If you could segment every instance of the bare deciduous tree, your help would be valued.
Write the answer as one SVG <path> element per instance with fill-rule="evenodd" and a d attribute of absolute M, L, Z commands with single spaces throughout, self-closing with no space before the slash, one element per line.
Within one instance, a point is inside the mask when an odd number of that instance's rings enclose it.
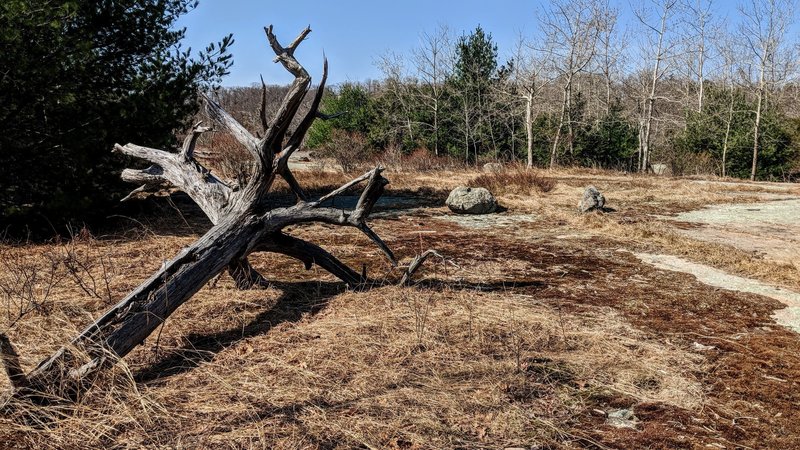
<path fill-rule="evenodd" d="M 754 181 L 757 173 L 762 116 L 766 101 L 777 85 L 786 79 L 791 71 L 790 65 L 794 63 L 793 49 L 789 47 L 786 37 L 794 17 L 795 0 L 749 0 L 739 7 L 743 20 L 740 26 L 740 34 L 746 43 L 746 48 L 752 60 L 748 78 L 756 97 L 756 104 L 753 134 L 753 153 L 750 179 Z"/>
<path fill-rule="evenodd" d="M 385 77 L 383 84 L 383 89 L 386 94 L 390 96 L 394 104 L 399 106 L 399 117 L 390 117 L 390 123 L 394 124 L 394 129 L 400 131 L 400 129 L 405 130 L 412 142 L 415 138 L 415 128 L 420 124 L 413 119 L 414 114 L 413 93 L 418 90 L 416 86 L 417 81 L 406 73 L 407 70 L 403 58 L 399 55 L 391 52 L 386 54 L 379 59 L 378 64 Z"/>
<path fill-rule="evenodd" d="M 705 80 L 707 73 L 707 64 L 710 59 L 709 51 L 714 47 L 709 45 L 709 41 L 717 35 L 717 30 L 712 11 L 712 0 L 684 0 L 685 4 L 684 24 L 687 30 L 686 37 L 686 52 L 689 59 L 688 69 L 692 72 L 693 77 L 689 77 L 689 82 L 695 84 L 696 90 L 697 112 L 702 112 L 705 92 Z"/>
<path fill-rule="evenodd" d="M 541 48 L 527 43 L 521 35 L 517 42 L 514 58 L 515 62 L 509 82 L 512 91 L 523 103 L 522 108 L 524 112 L 524 122 L 526 137 L 527 168 L 531 168 L 534 164 L 533 148 L 535 139 L 533 125 L 538 110 L 536 102 L 545 87 L 553 81 L 544 77 L 545 64 L 536 56 L 542 53 Z"/>
<path fill-rule="evenodd" d="M 452 41 L 448 29 L 444 26 L 440 26 L 432 33 L 425 32 L 421 36 L 421 46 L 412 51 L 412 58 L 419 82 L 419 87 L 417 95 L 423 105 L 432 115 L 431 131 L 433 135 L 434 152 L 438 157 L 440 153 L 440 126 L 443 106 L 442 104 L 446 86 L 445 82 L 452 72 Z"/>
<path fill-rule="evenodd" d="M 606 0 L 599 17 L 598 52 L 597 70 L 602 74 L 605 86 L 604 110 L 606 115 L 609 114 L 612 101 L 612 93 L 615 75 L 618 70 L 625 53 L 625 46 L 622 40 L 619 36 L 618 21 L 619 11 L 615 8 Z"/>
<path fill-rule="evenodd" d="M 718 37 L 716 47 L 721 60 L 720 74 L 722 83 L 727 93 L 728 99 L 728 106 L 725 117 L 723 119 L 725 124 L 721 160 L 721 169 L 720 173 L 723 178 L 727 176 L 728 155 L 732 128 L 737 87 L 736 78 L 736 73 L 741 67 L 740 61 L 741 57 L 741 53 L 739 47 L 734 42 L 734 38 L 727 34 Z"/>
<path fill-rule="evenodd" d="M 574 134 L 571 118 L 572 92 L 575 77 L 586 69 L 595 57 L 603 12 L 603 4 L 598 0 L 557 0 L 552 2 L 549 9 L 544 11 L 540 17 L 540 24 L 543 29 L 544 37 L 540 51 L 547 55 L 547 60 L 562 88 L 562 96 L 561 111 L 551 148 L 550 168 L 555 167 L 558 163 L 558 148 L 563 128 L 567 126 L 567 146 L 571 154 Z"/>
<path fill-rule="evenodd" d="M 645 47 L 643 57 L 650 61 L 651 66 L 650 77 L 647 82 L 646 91 L 642 107 L 639 128 L 639 170 L 644 173 L 649 167 L 651 137 L 653 129 L 654 111 L 657 98 L 657 91 L 658 85 L 667 72 L 667 63 L 672 54 L 672 48 L 674 44 L 667 39 L 668 31 L 668 25 L 674 14 L 678 0 L 652 0 L 655 20 L 651 20 L 652 13 L 644 8 L 637 10 L 635 14 L 648 38 L 644 43 Z"/>

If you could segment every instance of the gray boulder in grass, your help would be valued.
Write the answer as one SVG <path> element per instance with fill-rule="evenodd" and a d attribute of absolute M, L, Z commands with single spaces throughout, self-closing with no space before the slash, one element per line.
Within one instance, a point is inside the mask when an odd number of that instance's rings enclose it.
<path fill-rule="evenodd" d="M 588 186 L 585 190 L 582 198 L 578 206 L 580 211 L 584 213 L 597 210 L 602 211 L 605 204 L 605 197 L 593 186 Z"/>
<path fill-rule="evenodd" d="M 497 202 L 493 195 L 488 190 L 484 188 L 456 187 L 449 195 L 445 203 L 453 212 L 465 214 L 486 214 L 494 212 L 497 207 Z"/>
<path fill-rule="evenodd" d="M 487 163 L 483 165 L 483 172 L 488 173 L 499 173 L 504 171 L 504 167 L 503 164 L 499 163 Z"/>

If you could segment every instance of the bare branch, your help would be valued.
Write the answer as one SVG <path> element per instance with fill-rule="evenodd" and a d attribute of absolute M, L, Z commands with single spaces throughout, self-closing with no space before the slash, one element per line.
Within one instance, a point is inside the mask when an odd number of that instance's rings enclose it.
<path fill-rule="evenodd" d="M 286 51 L 289 55 L 293 55 L 295 50 L 299 45 L 308 35 L 311 31 L 310 26 L 307 26 L 295 39 L 286 49 Z"/>
<path fill-rule="evenodd" d="M 202 133 L 212 130 L 210 127 L 201 127 L 202 121 L 195 124 L 191 132 L 185 139 L 180 153 L 183 159 L 188 162 L 193 159 L 193 154 L 197 139 L 199 138 Z"/>
<path fill-rule="evenodd" d="M 296 114 L 308 89 L 311 79 L 308 73 L 298 61 L 294 58 L 293 53 L 296 48 L 310 32 L 310 27 L 303 30 L 287 49 L 282 47 L 274 34 L 271 25 L 264 29 L 271 47 L 276 55 L 276 62 L 278 61 L 296 77 L 265 131 L 265 136 L 259 143 L 256 151 L 258 155 L 257 159 L 261 164 L 261 170 L 265 173 L 270 173 L 273 169 L 273 161 L 274 155 L 280 152 L 284 137 L 293 118 Z"/>
<path fill-rule="evenodd" d="M 262 88 L 261 99 L 261 103 L 259 113 L 259 115 L 262 127 L 262 131 L 266 131 L 269 127 L 266 113 L 267 95 L 267 88 L 262 76 L 260 76 Z"/>
<path fill-rule="evenodd" d="M 271 47 L 276 55 L 273 61 L 282 63 L 291 73 L 297 77 L 301 77 L 305 70 L 299 64 L 294 57 L 294 52 L 299 45 L 308 35 L 311 31 L 310 27 L 306 27 L 287 48 L 283 48 L 272 31 L 274 26 L 270 25 L 264 28 L 266 34 Z"/>
<path fill-rule="evenodd" d="M 287 168 L 281 172 L 281 175 L 287 183 L 290 189 L 295 195 L 297 200 L 302 202 L 306 202 L 310 199 L 307 194 L 297 181 L 293 174 L 288 168 L 288 165 Z"/>
<path fill-rule="evenodd" d="M 397 266 L 397 261 L 393 253 L 386 243 L 370 228 L 365 224 L 361 224 L 358 228 L 373 242 L 377 245 L 387 258 L 391 262 L 392 266 Z"/>
<path fill-rule="evenodd" d="M 206 109 L 210 117 L 218 123 L 226 128 L 231 135 L 255 157 L 257 157 L 258 140 L 247 130 L 218 104 L 204 93 L 200 93 L 206 104 Z"/>
<path fill-rule="evenodd" d="M 441 259 L 442 261 L 446 262 L 449 260 L 434 250 L 430 249 L 420 255 L 414 258 L 409 264 L 400 281 L 400 285 L 408 285 L 413 275 L 422 265 L 429 257 L 434 256 Z"/>
<path fill-rule="evenodd" d="M 124 146 L 115 143 L 114 151 L 151 162 L 152 166 L 141 170 L 127 169 L 122 172 L 122 180 L 142 185 L 126 197 L 126 200 L 135 194 L 149 189 L 165 187 L 171 185 L 183 191 L 191 197 L 211 220 L 215 223 L 224 212 L 232 197 L 233 191 L 230 187 L 197 162 L 193 160 L 188 161 L 181 155 L 128 143 Z"/>
<path fill-rule="evenodd" d="M 323 64 L 323 73 L 321 81 L 308 112 L 292 135 L 286 147 L 279 156 L 278 167 L 281 168 L 285 167 L 289 158 L 294 151 L 299 148 L 308 130 L 316 117 L 321 100 L 323 96 L 328 74 L 328 62 L 326 57 Z"/>
<path fill-rule="evenodd" d="M 307 132 L 316 116 L 321 99 L 324 93 L 325 85 L 328 73 L 328 63 L 325 57 L 323 67 L 323 75 L 321 81 L 309 110 L 301 122 L 292 134 L 287 145 L 275 158 L 274 166 L 276 172 L 282 176 L 300 201 L 308 201 L 308 198 L 304 191 L 299 185 L 288 167 L 288 161 L 291 156 L 300 146 Z"/>
<path fill-rule="evenodd" d="M 256 250 L 283 254 L 302 261 L 307 270 L 311 268 L 312 264 L 316 264 L 352 287 L 362 284 L 366 280 L 350 268 L 328 252 L 316 245 L 300 239 L 281 233 L 275 235 L 268 241 L 258 246 Z"/>
<path fill-rule="evenodd" d="M 325 195 L 312 204 L 312 206 L 316 206 L 320 205 L 326 201 L 342 193 L 351 187 L 362 182 L 363 181 L 369 179 L 373 174 L 374 170 L 371 170 L 354 179 Z"/>
<path fill-rule="evenodd" d="M 156 165 L 152 165 L 145 169 L 126 169 L 122 172 L 121 177 L 124 181 L 132 183 L 144 183 L 150 185 L 166 185 L 168 182 L 164 175 L 164 171 L 161 166 Z"/>

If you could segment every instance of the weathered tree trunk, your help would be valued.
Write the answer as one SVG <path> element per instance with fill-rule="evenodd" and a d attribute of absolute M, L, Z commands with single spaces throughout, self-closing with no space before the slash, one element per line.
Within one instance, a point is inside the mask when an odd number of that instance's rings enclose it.
<path fill-rule="evenodd" d="M 557 160 L 558 151 L 558 147 L 560 140 L 561 131 L 564 123 L 567 105 L 567 101 L 568 91 L 566 86 L 563 91 L 563 98 L 561 112 L 558 125 L 556 131 L 553 141 L 550 158 L 550 162 L 549 166 L 551 170 L 556 167 L 558 163 Z"/>
<path fill-rule="evenodd" d="M 763 100 L 765 89 L 764 90 L 763 71 L 763 67 L 762 69 L 761 78 L 758 91 L 754 125 L 754 135 L 753 152 L 750 181 L 755 181 L 757 173 L 757 165 L 759 150 L 759 140 L 761 128 L 760 126 L 761 122 Z"/>
<path fill-rule="evenodd" d="M 534 93 L 533 95 L 533 88 L 530 92 L 526 93 L 525 100 L 526 100 L 525 117 L 526 142 L 527 158 L 527 167 L 532 168 L 534 163 L 533 156 L 533 117 L 532 110 Z"/>
<path fill-rule="evenodd" d="M 664 3 L 660 18 L 660 28 L 658 31 L 658 42 L 656 50 L 656 56 L 651 79 L 650 88 L 645 104 L 643 128 L 640 128 L 642 134 L 640 138 L 640 172 L 647 172 L 650 166 L 650 144 L 654 109 L 656 100 L 656 94 L 657 84 L 661 76 L 660 71 L 660 67 L 664 57 L 664 38 L 666 31 L 667 20 L 669 16 L 670 10 L 675 3 L 670 1 Z"/>
<path fill-rule="evenodd" d="M 111 309 L 27 375 L 10 368 L 17 395 L 41 401 L 67 397 L 79 392 L 90 375 L 113 364 L 140 344 L 182 304 L 187 301 L 212 278 L 227 268 L 241 289 L 266 281 L 247 261 L 248 254 L 257 251 L 280 253 L 298 259 L 308 268 L 314 263 L 352 286 L 364 283 L 363 277 L 320 247 L 283 233 L 287 226 L 311 222 L 357 227 L 382 250 L 392 263 L 396 262 L 391 250 L 365 222 L 387 183 L 379 166 L 315 201 L 309 199 L 289 169 L 287 160 L 301 144 L 304 136 L 317 114 L 327 75 L 326 61 L 322 79 L 309 111 L 291 134 L 288 129 L 310 87 L 310 76 L 294 57 L 294 51 L 311 30 L 307 28 L 287 47 L 281 47 L 269 26 L 265 31 L 276 58 L 296 78 L 272 119 L 267 120 L 262 103 L 261 117 L 265 136 L 258 140 L 212 100 L 205 97 L 206 106 L 211 117 L 230 132 L 249 152 L 255 162 L 253 172 L 245 185 L 237 191 L 194 160 L 193 151 L 197 137 L 207 129 L 197 125 L 177 153 L 128 144 L 115 146 L 115 151 L 150 162 L 148 169 L 123 171 L 122 179 L 142 185 L 133 193 L 152 191 L 171 185 L 186 192 L 206 214 L 214 225 L 206 234 L 181 252 Z M 299 201 L 295 206 L 275 208 L 267 196 L 276 176 L 284 178 Z M 325 206 L 326 201 L 361 183 L 366 183 L 354 210 L 343 210 Z M 11 346 L 3 341 L 2 356 L 13 366 L 15 355 Z"/>
<path fill-rule="evenodd" d="M 465 146 L 465 164 L 469 165 L 470 147 L 469 141 L 470 137 L 470 129 L 468 105 L 466 97 L 466 93 L 463 100 L 464 122 L 465 126 L 464 130 Z"/>
<path fill-rule="evenodd" d="M 439 105 L 438 98 L 434 98 L 433 115 L 434 141 L 434 153 L 436 157 L 440 156 L 439 147 Z M 437 87 L 434 87 L 434 95 L 436 95 L 436 91 Z"/>
<path fill-rule="evenodd" d="M 574 133 L 572 119 L 573 119 L 572 114 L 573 114 L 572 107 L 572 88 L 571 83 L 568 86 L 568 91 L 566 95 L 566 108 L 567 116 L 566 114 L 567 136 L 567 146 L 568 154 L 572 157 L 574 153 Z"/>
<path fill-rule="evenodd" d="M 734 110 L 734 99 L 735 93 L 732 87 L 730 90 L 730 96 L 728 115 L 726 123 L 726 128 L 723 141 L 722 164 L 721 176 L 724 178 L 727 174 L 727 155 L 729 142 Z"/>

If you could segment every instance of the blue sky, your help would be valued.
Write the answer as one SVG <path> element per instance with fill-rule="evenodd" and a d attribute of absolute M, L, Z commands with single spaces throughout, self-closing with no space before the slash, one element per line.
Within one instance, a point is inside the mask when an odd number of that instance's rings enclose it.
<path fill-rule="evenodd" d="M 404 53 L 417 46 L 422 32 L 435 30 L 439 24 L 444 24 L 457 34 L 471 31 L 479 24 L 492 35 L 499 48 L 502 60 L 506 59 L 520 33 L 530 35 L 535 32 L 537 11 L 541 11 L 542 0 L 464 0 L 460 1 L 406 0 L 385 1 L 347 0 L 312 1 L 308 0 L 201 0 L 199 7 L 182 18 L 177 25 L 188 28 L 184 45 L 197 50 L 231 32 L 236 41 L 232 49 L 235 64 L 223 84 L 227 86 L 249 85 L 257 82 L 260 73 L 268 84 L 283 84 L 291 81 L 291 77 L 277 64 L 272 63 L 272 54 L 267 45 L 263 27 L 272 23 L 279 40 L 289 43 L 304 26 L 310 25 L 313 31 L 296 54 L 315 79 L 320 78 L 323 50 L 330 63 L 330 83 L 381 78 L 380 72 L 373 62 L 388 51 Z M 718 0 L 718 8 L 725 13 L 735 10 L 729 1 Z M 630 3 L 622 0 L 623 22 L 630 19 Z"/>

